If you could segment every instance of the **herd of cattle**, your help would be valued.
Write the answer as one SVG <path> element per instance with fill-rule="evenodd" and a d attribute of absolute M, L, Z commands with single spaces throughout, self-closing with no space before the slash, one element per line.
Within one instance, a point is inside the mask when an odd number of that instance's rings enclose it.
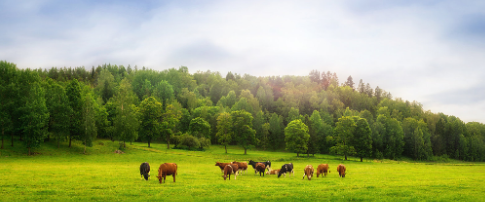
<path fill-rule="evenodd" d="M 235 162 L 224 163 L 216 162 L 215 166 L 218 166 L 223 174 L 223 179 L 230 178 L 231 174 L 234 174 L 234 180 L 241 171 L 241 174 L 246 171 L 248 167 L 248 164 L 252 166 L 256 175 L 258 173 L 264 177 L 265 173 L 268 175 L 278 175 L 278 179 L 283 174 L 286 178 L 286 174 L 294 174 L 294 168 L 292 163 L 285 164 L 279 169 L 272 170 L 270 161 L 262 162 L 255 162 L 250 159 L 249 163 L 233 161 Z M 159 183 L 166 182 L 166 175 L 173 175 L 173 181 L 176 182 L 175 177 L 177 174 L 177 164 L 173 163 L 165 163 L 161 164 L 158 170 L 158 177 Z M 140 174 L 143 179 L 148 180 L 150 176 L 150 167 L 149 163 L 145 162 L 140 165 Z M 317 168 L 317 176 L 322 175 L 326 177 L 330 172 L 328 164 L 320 164 Z M 308 181 L 313 177 L 314 169 L 312 165 L 307 165 L 304 169 L 303 180 L 307 176 Z M 342 164 L 340 164 L 336 167 L 340 177 L 344 178 L 346 173 L 346 167 Z"/>

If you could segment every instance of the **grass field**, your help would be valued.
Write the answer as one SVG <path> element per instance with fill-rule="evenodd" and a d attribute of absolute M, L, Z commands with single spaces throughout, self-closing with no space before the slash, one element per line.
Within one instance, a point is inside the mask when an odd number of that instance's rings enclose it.
<path fill-rule="evenodd" d="M 348 161 L 343 161 L 339 157 L 326 155 L 315 155 L 315 157 L 298 157 L 293 153 L 248 150 L 248 155 L 243 155 L 243 150 L 236 147 L 228 147 L 229 154 L 224 154 L 224 148 L 215 144 L 205 151 L 189 151 L 174 149 L 167 150 L 165 144 L 153 144 L 149 149 L 145 143 L 135 143 L 126 147 L 125 154 L 113 154 L 118 145 L 108 140 L 98 140 L 93 148 L 88 148 L 88 154 L 82 154 L 83 148 L 77 143 L 70 149 L 63 145 L 61 149 L 56 149 L 54 144 L 46 144 L 36 151 L 41 153 L 34 156 L 25 156 L 26 150 L 20 146 L 20 142 L 12 149 L 8 144 L 4 150 L 0 150 L 0 201 L 64 201 L 68 200 L 77 201 L 95 200 L 100 201 L 264 201 L 320 201 L 324 200 L 339 201 L 366 201 L 370 200 L 387 201 L 485 201 L 485 164 L 456 162 L 444 163 L 437 163 L 394 161 L 371 161 L 361 162 L 352 158 Z M 257 161 L 271 160 L 273 168 L 280 168 L 283 164 L 293 162 L 296 175 L 278 178 L 274 175 L 262 177 L 255 175 L 252 168 L 235 179 L 224 181 L 219 168 L 214 165 L 216 161 L 226 162 L 234 160 L 247 161 L 251 159 Z M 174 184 L 171 176 L 167 176 L 167 183 L 160 184 L 156 178 L 158 167 L 163 162 L 173 162 L 178 164 L 178 175 Z M 314 178 L 310 181 L 302 179 L 304 166 L 311 164 L 316 168 L 320 163 L 329 163 L 331 173 L 326 177 Z M 142 162 L 150 162 L 152 178 L 148 181 L 142 181 L 139 174 L 139 167 Z M 340 162 L 347 166 L 346 178 L 339 178 L 336 167 Z"/>

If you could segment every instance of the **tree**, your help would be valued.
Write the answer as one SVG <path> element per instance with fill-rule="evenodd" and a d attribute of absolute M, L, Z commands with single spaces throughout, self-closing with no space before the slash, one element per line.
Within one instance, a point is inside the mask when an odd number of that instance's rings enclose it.
<path fill-rule="evenodd" d="M 47 130 L 47 125 L 49 117 L 49 113 L 45 102 L 44 91 L 38 82 L 36 82 L 30 85 L 30 90 L 27 96 L 28 98 L 23 110 L 25 113 L 21 118 L 23 125 L 24 143 L 28 149 L 28 155 L 31 155 L 31 149 L 39 147 L 42 141 Z"/>
<path fill-rule="evenodd" d="M 200 138 L 202 137 L 209 138 L 210 132 L 210 124 L 202 118 L 198 117 L 192 119 L 189 126 L 190 130 L 195 137 Z"/>
<path fill-rule="evenodd" d="M 347 79 L 346 83 L 345 81 L 345 86 L 349 86 L 352 90 L 355 90 L 354 85 L 354 84 L 353 80 L 351 76 L 350 75 Z"/>
<path fill-rule="evenodd" d="M 356 125 L 352 117 L 348 116 L 344 116 L 340 118 L 339 118 L 335 128 L 335 134 L 337 135 L 337 139 L 338 143 L 340 143 L 342 148 L 344 149 L 343 154 L 345 156 L 345 160 L 347 160 L 347 155 L 349 155 L 348 151 L 350 151 L 349 148 L 350 146 L 352 146 L 348 144 L 352 141 L 353 135 Z"/>
<path fill-rule="evenodd" d="M 7 133 L 12 133 L 12 147 L 13 145 L 13 138 L 14 130 L 13 125 L 15 121 L 13 119 L 15 116 L 12 114 L 16 111 L 14 106 L 15 106 L 16 91 L 15 88 L 15 80 L 18 72 L 15 64 L 4 61 L 0 61 L 0 124 L 2 141 L 1 145 L 1 149 L 5 148 L 4 147 L 4 139 L 7 135 Z"/>
<path fill-rule="evenodd" d="M 163 113 L 162 118 L 161 124 L 162 132 L 162 136 L 166 138 L 167 144 L 167 149 L 170 149 L 170 139 L 171 135 L 173 135 L 176 129 L 177 124 L 181 118 L 182 114 L 181 110 L 177 109 L 173 104 L 169 104 L 166 109 L 165 113 Z"/>
<path fill-rule="evenodd" d="M 316 152 L 320 151 L 320 147 L 321 139 L 323 139 L 325 134 L 324 132 L 325 128 L 324 127 L 324 123 L 320 117 L 320 113 L 316 110 L 314 110 L 310 118 L 309 131 L 310 136 L 310 140 L 308 143 L 309 153 L 315 154 Z"/>
<path fill-rule="evenodd" d="M 321 83 L 320 76 L 320 72 L 317 70 L 313 70 L 309 73 L 309 77 L 311 81 L 319 84 Z"/>
<path fill-rule="evenodd" d="M 308 128 L 301 120 L 297 119 L 291 121 L 285 129 L 285 135 L 286 149 L 292 152 L 296 152 L 299 157 L 299 153 L 303 153 L 307 151 L 309 149 L 308 148 L 307 144 L 310 138 L 310 134 L 308 132 Z"/>
<path fill-rule="evenodd" d="M 217 119 L 217 130 L 216 137 L 218 138 L 218 142 L 223 145 L 224 145 L 225 149 L 225 153 L 227 154 L 227 145 L 231 142 L 232 138 L 232 132 L 233 134 L 232 127 L 232 119 L 229 113 L 225 112 L 226 113 L 221 113 Z"/>
<path fill-rule="evenodd" d="M 356 117 L 357 120 L 356 125 L 355 131 L 354 131 L 352 144 L 354 147 L 356 151 L 357 156 L 359 157 L 361 162 L 362 162 L 364 157 L 368 157 L 371 155 L 372 149 L 372 132 L 366 119 Z"/>
<path fill-rule="evenodd" d="M 256 137 L 256 141 L 258 144 L 259 145 L 262 135 L 262 125 L 263 125 L 265 121 L 264 119 L 264 115 L 262 111 L 260 110 L 261 111 L 257 112 L 253 119 L 252 123 L 252 127 L 255 131 L 256 132 L 255 137 Z"/>
<path fill-rule="evenodd" d="M 164 111 L 165 110 L 167 105 L 167 102 L 173 98 L 174 97 L 174 93 L 172 85 L 171 85 L 166 81 L 162 80 L 155 88 L 154 91 L 154 96 L 157 97 L 162 103 Z"/>
<path fill-rule="evenodd" d="M 162 111 L 163 107 L 161 103 L 157 101 L 154 97 L 148 97 L 140 103 L 139 111 L 140 129 L 140 136 L 148 142 L 148 147 L 150 147 L 150 144 L 153 139 L 159 136 L 161 129 L 160 123 L 160 119 L 162 116 Z"/>
<path fill-rule="evenodd" d="M 114 77 L 109 70 L 105 69 L 103 69 L 98 77 L 97 84 L 96 88 L 98 92 L 100 92 L 102 98 L 104 103 L 106 103 L 114 94 Z"/>
<path fill-rule="evenodd" d="M 69 115 L 70 119 L 69 136 L 69 147 L 71 147 L 72 138 L 73 139 L 78 138 L 81 133 L 82 128 L 81 127 L 82 113 L 81 115 L 83 103 L 82 105 L 81 91 L 81 87 L 77 79 L 74 79 L 67 85 L 66 90 L 66 94 L 68 98 L 69 102 L 69 105 L 71 109 L 71 114 Z"/>
<path fill-rule="evenodd" d="M 65 91 L 63 87 L 56 83 L 52 83 L 47 90 L 46 103 L 50 115 L 49 124 L 49 129 L 52 133 L 56 139 L 58 147 L 61 140 L 65 140 L 69 133 L 70 120 L 69 117 L 72 113 L 72 109 L 69 105 L 69 101 Z"/>
<path fill-rule="evenodd" d="M 260 140 L 261 143 L 260 143 L 263 148 L 263 150 L 266 150 L 267 146 L 269 142 L 269 136 L 270 124 L 268 123 L 264 123 L 262 126 L 262 136 Z"/>
<path fill-rule="evenodd" d="M 95 111 L 94 104 L 95 102 L 90 93 L 88 93 L 84 98 L 83 104 L 82 117 L 83 117 L 82 122 L 82 126 L 84 134 L 83 135 L 82 139 L 84 143 L 85 147 L 84 148 L 84 153 L 86 153 L 86 148 L 87 146 L 91 147 L 92 145 L 93 140 L 96 138 L 97 134 L 96 121 L 95 117 L 96 113 Z"/>
<path fill-rule="evenodd" d="M 284 129 L 283 118 L 282 116 L 275 113 L 272 113 L 270 120 L 269 118 L 270 130 L 269 128 L 270 134 L 269 140 L 272 148 L 274 150 L 283 146 L 284 142 L 282 140 L 286 139 L 285 138 Z"/>
<path fill-rule="evenodd" d="M 233 111 L 231 112 L 231 116 L 233 123 L 233 133 L 237 142 L 237 144 L 243 147 L 244 149 L 244 154 L 247 154 L 247 149 L 253 146 L 255 142 L 255 135 L 256 131 L 251 128 L 253 116 L 250 113 L 243 110 L 239 111 Z"/>

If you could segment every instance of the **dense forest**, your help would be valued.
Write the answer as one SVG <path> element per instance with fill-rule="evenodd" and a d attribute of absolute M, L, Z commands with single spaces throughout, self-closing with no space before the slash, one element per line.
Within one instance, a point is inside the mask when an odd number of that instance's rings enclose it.
<path fill-rule="evenodd" d="M 20 140 L 28 151 L 29 155 L 45 141 L 65 142 L 71 147 L 71 141 L 82 141 L 85 146 L 91 146 L 94 138 L 107 138 L 120 143 L 120 147 L 125 147 L 127 142 L 142 141 L 149 145 L 154 141 L 160 141 L 178 148 L 201 149 L 212 144 L 229 145 L 240 145 L 243 149 L 279 150 L 283 149 L 299 154 L 327 153 L 364 158 L 389 159 L 399 159 L 405 156 L 417 160 L 433 160 L 437 158 L 450 158 L 468 161 L 485 161 L 485 125 L 477 122 L 465 123 L 455 116 L 425 111 L 419 102 L 393 98 L 391 93 L 362 81 L 355 83 L 351 75 L 341 84 L 336 73 L 314 70 L 307 76 L 281 76 L 259 77 L 229 72 L 224 78 L 219 72 L 197 72 L 190 74 L 187 67 L 174 68 L 158 71 L 143 67 L 120 66 L 107 64 L 90 68 L 78 67 L 74 68 L 22 69 L 7 61 L 0 61 L 0 110 L 1 148 L 14 145 L 14 139 Z"/>

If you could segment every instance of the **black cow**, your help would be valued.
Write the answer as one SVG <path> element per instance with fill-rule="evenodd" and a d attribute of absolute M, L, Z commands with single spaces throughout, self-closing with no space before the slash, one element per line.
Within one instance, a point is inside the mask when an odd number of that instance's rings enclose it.
<path fill-rule="evenodd" d="M 150 176 L 150 167 L 149 163 L 145 162 L 140 165 L 140 174 L 142 177 L 142 181 L 144 176 L 145 180 L 148 180 Z"/>
<path fill-rule="evenodd" d="M 271 163 L 270 161 L 262 162 L 255 162 L 251 160 L 250 159 L 249 163 L 253 168 L 255 170 L 255 174 L 257 174 L 258 171 L 256 169 L 256 165 L 257 163 L 261 163 L 265 165 L 265 168 L 269 170 L 271 167 Z"/>
<path fill-rule="evenodd" d="M 292 163 L 288 164 L 284 164 L 281 168 L 279 173 L 278 174 L 278 178 L 283 174 L 285 174 L 285 178 L 286 177 L 286 173 L 290 173 L 294 174 L 293 165 Z"/>

